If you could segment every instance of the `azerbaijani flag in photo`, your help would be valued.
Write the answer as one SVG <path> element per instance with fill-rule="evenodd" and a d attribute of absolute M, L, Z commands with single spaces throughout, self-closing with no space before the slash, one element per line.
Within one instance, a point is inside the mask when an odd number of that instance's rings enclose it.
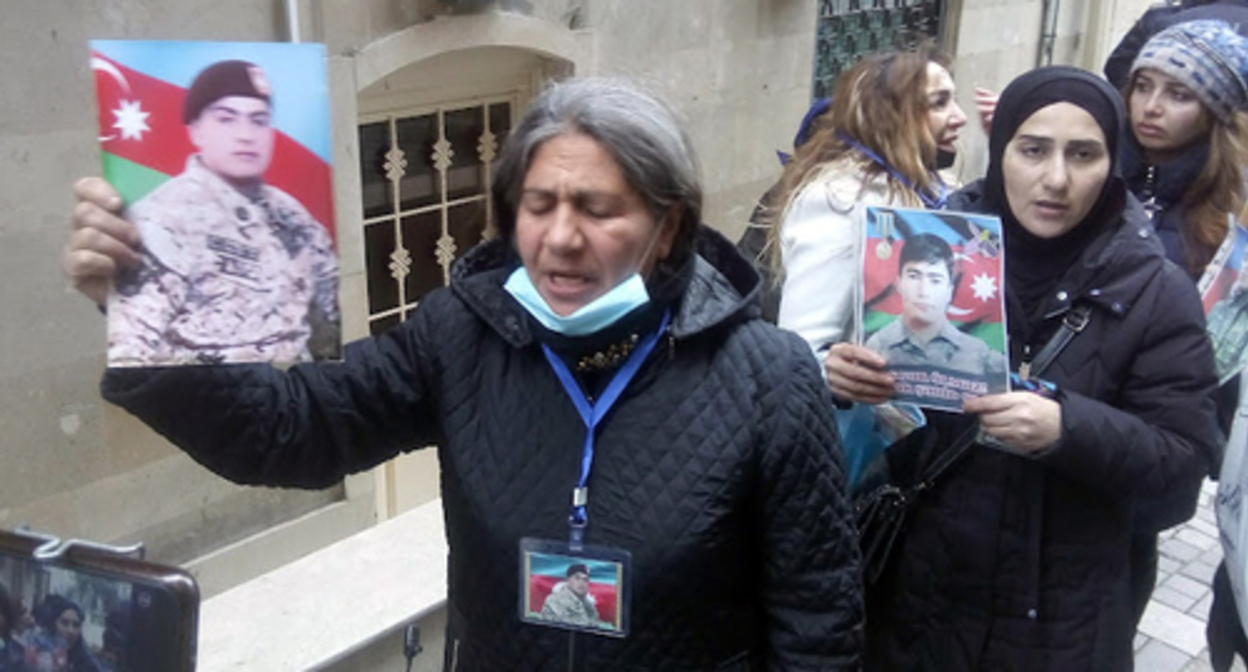
<path fill-rule="evenodd" d="M 195 153 L 183 120 L 183 99 L 198 72 L 221 60 L 240 60 L 254 63 L 263 71 L 271 87 L 272 123 L 276 133 L 272 161 L 265 175 L 265 182 L 295 197 L 333 237 L 334 227 L 330 165 L 331 148 L 328 87 L 325 50 L 321 44 L 108 40 L 92 40 L 90 65 L 96 84 L 99 130 L 104 176 L 119 192 L 127 203 L 133 203 L 185 168 L 188 157 Z"/>
<path fill-rule="evenodd" d="M 1207 315 L 1218 301 L 1229 295 L 1244 269 L 1244 261 L 1248 247 L 1248 230 L 1238 223 L 1232 217 L 1227 236 L 1215 257 L 1200 280 L 1198 287 L 1201 293 L 1204 311 Z"/>
<path fill-rule="evenodd" d="M 531 613 L 540 613 L 545 600 L 556 584 L 566 580 L 568 567 L 574 563 L 584 563 L 590 572 L 589 592 L 593 596 L 601 620 L 619 626 L 620 622 L 617 613 L 617 604 L 619 585 L 619 565 L 613 562 L 583 558 L 577 558 L 533 552 L 529 554 L 529 597 L 528 608 Z"/>
<path fill-rule="evenodd" d="M 1005 353 L 1003 278 L 1004 259 L 1000 221 L 996 218 L 955 212 L 869 207 L 867 211 L 864 249 L 863 324 L 864 343 L 868 336 L 894 320 L 902 311 L 901 299 L 892 283 L 898 275 L 898 262 L 907 238 L 924 233 L 937 235 L 950 244 L 960 272 L 960 279 L 948 312 L 949 321 L 960 330 L 979 339 L 998 352 Z"/>

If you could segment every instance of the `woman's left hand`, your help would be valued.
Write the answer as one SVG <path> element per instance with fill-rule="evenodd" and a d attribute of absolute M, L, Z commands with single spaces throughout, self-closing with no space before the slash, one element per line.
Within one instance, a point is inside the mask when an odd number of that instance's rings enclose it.
<path fill-rule="evenodd" d="M 1024 453 L 1037 453 L 1055 444 L 1061 437 L 1061 407 L 1059 403 L 1035 393 L 1019 391 L 985 396 L 966 401 L 963 405 L 963 412 L 978 414 L 982 429 L 997 440 Z"/>

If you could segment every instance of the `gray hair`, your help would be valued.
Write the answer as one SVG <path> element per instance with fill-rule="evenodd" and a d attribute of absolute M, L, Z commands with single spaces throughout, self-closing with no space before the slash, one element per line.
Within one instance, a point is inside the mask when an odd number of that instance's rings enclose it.
<path fill-rule="evenodd" d="M 495 172 L 493 194 L 500 235 L 509 242 L 514 235 L 515 215 L 523 188 L 523 183 L 537 149 L 548 140 L 561 135 L 580 133 L 595 139 L 613 156 L 629 185 L 636 190 L 657 222 L 661 222 L 674 207 L 679 207 L 682 215 L 668 263 L 681 265 L 691 251 L 702 210 L 702 189 L 691 143 L 670 107 L 660 98 L 625 80 L 609 78 L 573 78 L 551 86 L 537 98 L 512 131 L 501 151 Z"/>

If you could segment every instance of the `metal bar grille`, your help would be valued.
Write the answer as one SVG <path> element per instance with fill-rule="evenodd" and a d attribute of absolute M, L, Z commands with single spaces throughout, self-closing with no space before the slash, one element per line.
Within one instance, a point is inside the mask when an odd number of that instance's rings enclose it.
<path fill-rule="evenodd" d="M 839 74 L 866 55 L 897 49 L 910 49 L 924 40 L 936 40 L 940 37 L 944 18 L 944 0 L 818 0 L 814 73 L 812 90 L 815 99 L 830 96 L 835 80 Z"/>
<path fill-rule="evenodd" d="M 370 332 L 378 333 L 402 321 L 426 293 L 449 282 L 451 265 L 470 248 L 494 233 L 494 215 L 489 197 L 492 180 L 492 163 L 511 126 L 515 104 L 514 96 L 452 104 L 386 115 L 359 126 L 364 234 L 368 285 Z"/>

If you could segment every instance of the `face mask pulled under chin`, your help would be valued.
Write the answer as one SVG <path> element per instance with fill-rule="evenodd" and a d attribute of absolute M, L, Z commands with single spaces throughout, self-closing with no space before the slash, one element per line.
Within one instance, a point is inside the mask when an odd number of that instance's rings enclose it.
<path fill-rule="evenodd" d="M 516 299 L 525 310 L 548 330 L 568 336 L 582 336 L 595 333 L 613 324 L 637 308 L 649 303 L 649 296 L 644 282 L 639 274 L 634 273 L 605 294 L 567 316 L 561 316 L 553 311 L 538 291 L 525 268 L 521 266 L 512 273 L 504 285 L 504 290 Z"/>

